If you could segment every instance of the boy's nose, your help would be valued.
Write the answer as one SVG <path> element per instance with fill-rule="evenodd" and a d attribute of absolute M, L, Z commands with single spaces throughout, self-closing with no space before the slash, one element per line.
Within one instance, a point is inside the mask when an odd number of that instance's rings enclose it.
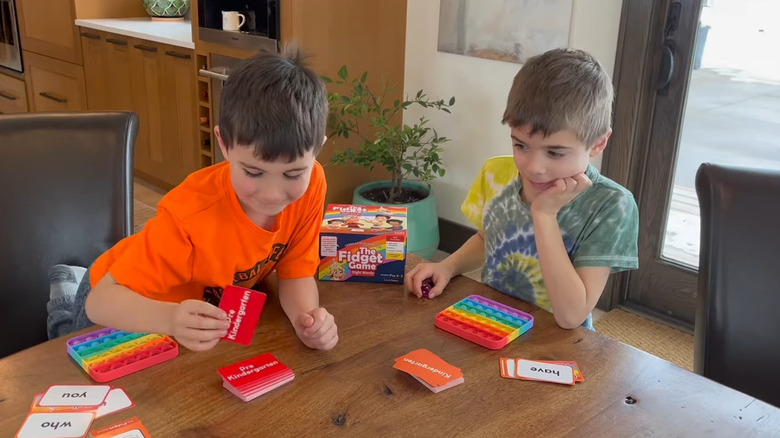
<path fill-rule="evenodd" d="M 546 171 L 543 161 L 535 157 L 528 160 L 526 168 L 527 172 L 534 175 L 543 175 Z"/>
<path fill-rule="evenodd" d="M 267 190 L 259 196 L 265 203 L 275 204 L 283 202 L 287 198 L 283 191 L 277 190 Z"/>

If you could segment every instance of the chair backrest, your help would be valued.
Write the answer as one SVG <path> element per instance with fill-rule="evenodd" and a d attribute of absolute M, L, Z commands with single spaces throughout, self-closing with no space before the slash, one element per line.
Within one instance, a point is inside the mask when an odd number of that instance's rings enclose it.
<path fill-rule="evenodd" d="M 47 340 L 46 322 L 49 293 L 48 269 L 59 263 L 87 267 L 103 252 L 131 233 L 133 208 L 133 156 L 139 118 L 133 112 L 90 112 L 86 113 L 47 113 L 0 115 L 0 338 L 0 358 Z"/>
<path fill-rule="evenodd" d="M 780 375 L 777 370 L 780 359 L 780 171 L 733 168 L 705 163 L 701 165 L 696 176 L 696 186 L 701 212 L 701 244 L 695 336 L 695 371 L 711 379 L 780 407 Z"/>

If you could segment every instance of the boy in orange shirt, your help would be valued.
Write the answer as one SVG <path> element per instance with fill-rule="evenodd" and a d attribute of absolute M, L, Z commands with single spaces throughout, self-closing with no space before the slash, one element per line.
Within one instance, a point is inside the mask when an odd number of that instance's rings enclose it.
<path fill-rule="evenodd" d="M 303 64 L 299 48 L 289 47 L 280 55 L 264 53 L 241 62 L 224 85 L 219 125 L 214 130 L 226 162 L 195 172 L 160 201 L 157 214 L 140 232 L 121 241 L 95 261 L 76 293 L 73 321 L 60 327 L 72 331 L 95 323 L 127 331 L 169 334 L 188 349 L 199 351 L 212 349 L 227 332 L 229 321 L 225 312 L 217 307 L 224 285 L 253 286 L 276 269 L 280 302 L 301 341 L 310 348 L 326 350 L 334 347 L 339 340 L 333 315 L 319 305 L 317 285 L 313 277 L 318 265 L 318 233 L 322 222 L 326 185 L 323 168 L 315 159 L 324 142 L 328 109 L 326 90 L 319 76 Z"/>

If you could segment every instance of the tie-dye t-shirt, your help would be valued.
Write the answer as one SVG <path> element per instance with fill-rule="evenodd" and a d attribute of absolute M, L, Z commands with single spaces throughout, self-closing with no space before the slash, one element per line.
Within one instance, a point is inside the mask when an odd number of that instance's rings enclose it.
<path fill-rule="evenodd" d="M 469 221 L 485 232 L 486 259 L 482 274 L 483 283 L 503 292 L 551 311 L 551 305 L 543 278 L 535 240 L 534 227 L 530 207 L 520 197 L 522 182 L 512 156 L 490 158 L 483 167 L 461 208 Z M 593 185 L 572 202 L 558 212 L 558 221 L 565 247 L 574 267 L 609 267 L 614 272 L 638 268 L 638 210 L 632 194 L 620 185 L 601 175 L 592 165 L 585 171 Z M 592 320 L 590 315 L 582 325 L 592 329 Z"/>

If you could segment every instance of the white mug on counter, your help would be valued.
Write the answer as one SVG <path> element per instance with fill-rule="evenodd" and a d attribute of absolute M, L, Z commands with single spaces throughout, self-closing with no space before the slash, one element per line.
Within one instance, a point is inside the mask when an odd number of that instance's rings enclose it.
<path fill-rule="evenodd" d="M 222 26 L 223 30 L 228 31 L 238 31 L 245 24 L 246 20 L 245 15 L 240 13 L 236 11 L 222 11 L 222 19 L 223 23 Z"/>

